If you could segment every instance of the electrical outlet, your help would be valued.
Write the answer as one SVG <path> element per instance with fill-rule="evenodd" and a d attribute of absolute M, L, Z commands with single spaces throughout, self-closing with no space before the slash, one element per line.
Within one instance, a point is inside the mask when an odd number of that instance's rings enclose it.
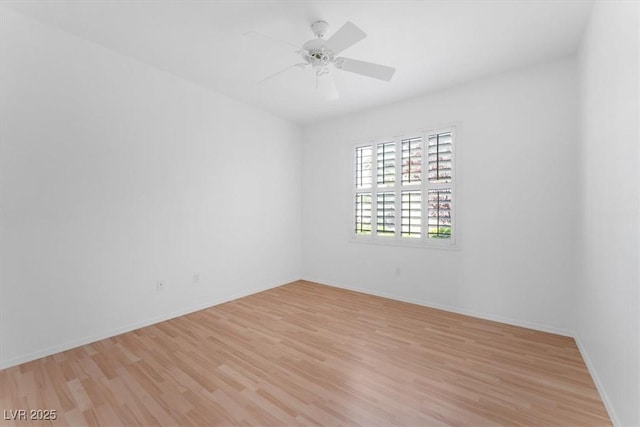
<path fill-rule="evenodd" d="M 157 292 L 160 292 L 164 290 L 166 286 L 165 282 L 161 280 L 158 280 L 156 286 Z"/>

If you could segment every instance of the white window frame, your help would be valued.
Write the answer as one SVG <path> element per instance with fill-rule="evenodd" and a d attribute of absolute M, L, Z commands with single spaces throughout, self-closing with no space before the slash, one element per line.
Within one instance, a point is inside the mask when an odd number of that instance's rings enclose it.
<path fill-rule="evenodd" d="M 351 241 L 357 243 L 448 249 L 457 249 L 457 243 L 459 236 L 459 226 L 457 220 L 457 195 L 456 184 L 458 172 L 456 160 L 459 143 L 457 129 L 457 125 L 445 126 L 412 132 L 406 132 L 392 137 L 370 139 L 353 143 L 351 151 L 351 197 L 350 202 L 351 210 L 349 233 Z M 451 183 L 434 183 L 428 181 L 428 139 L 430 135 L 448 133 L 452 134 L 452 152 L 451 156 L 452 168 Z M 428 191 L 448 188 L 452 191 L 451 204 L 451 237 L 447 239 L 428 238 Z M 421 137 L 422 145 L 422 175 L 420 184 L 402 185 L 402 141 L 416 137 Z M 421 191 L 421 238 L 402 237 L 402 192 L 414 189 Z M 391 187 L 378 187 L 377 178 L 377 145 L 389 142 L 395 142 L 395 185 Z M 378 193 L 395 192 L 395 236 L 377 236 L 377 203 Z M 370 146 L 372 151 L 372 182 L 370 188 L 356 188 L 356 148 Z M 357 234 L 355 229 L 356 211 L 355 201 L 357 193 L 371 193 L 371 235 Z"/>

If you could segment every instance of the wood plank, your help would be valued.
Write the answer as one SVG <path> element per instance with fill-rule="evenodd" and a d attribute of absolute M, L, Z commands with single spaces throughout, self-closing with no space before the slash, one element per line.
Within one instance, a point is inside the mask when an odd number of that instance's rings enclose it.
<path fill-rule="evenodd" d="M 606 426 L 612 424 L 573 339 L 304 281 L 299 281 L 91 344 L 0 371 L 0 402 L 4 410 L 56 409 L 58 419 L 52 422 L 3 420 L 3 425 L 261 425 L 484 425 L 557 425 Z"/>

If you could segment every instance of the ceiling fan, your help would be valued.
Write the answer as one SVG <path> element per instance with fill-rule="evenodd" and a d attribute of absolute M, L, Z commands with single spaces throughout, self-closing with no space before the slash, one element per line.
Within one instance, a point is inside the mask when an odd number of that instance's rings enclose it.
<path fill-rule="evenodd" d="M 326 41 L 324 37 L 329 26 L 326 21 L 314 21 L 310 27 L 317 38 L 307 41 L 296 53 L 300 54 L 304 62 L 294 64 L 263 79 L 259 83 L 263 82 L 293 68 L 310 68 L 315 72 L 316 80 L 316 88 L 320 90 L 328 100 L 334 100 L 340 98 L 331 73 L 331 68 L 342 70 L 386 81 L 390 81 L 395 71 L 395 68 L 369 62 L 343 57 L 338 57 L 337 55 L 366 37 L 365 33 L 351 22 L 347 22 L 332 36 Z M 266 37 L 274 41 L 280 41 L 270 37 Z"/>

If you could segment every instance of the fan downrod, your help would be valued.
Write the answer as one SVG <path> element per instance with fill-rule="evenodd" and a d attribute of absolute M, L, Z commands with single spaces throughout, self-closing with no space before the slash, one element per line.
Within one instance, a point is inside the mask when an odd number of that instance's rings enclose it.
<path fill-rule="evenodd" d="M 329 27 L 329 24 L 325 21 L 319 20 L 317 21 L 316 21 L 311 24 L 311 28 L 313 32 L 317 38 L 322 39 L 326 33 Z"/>

